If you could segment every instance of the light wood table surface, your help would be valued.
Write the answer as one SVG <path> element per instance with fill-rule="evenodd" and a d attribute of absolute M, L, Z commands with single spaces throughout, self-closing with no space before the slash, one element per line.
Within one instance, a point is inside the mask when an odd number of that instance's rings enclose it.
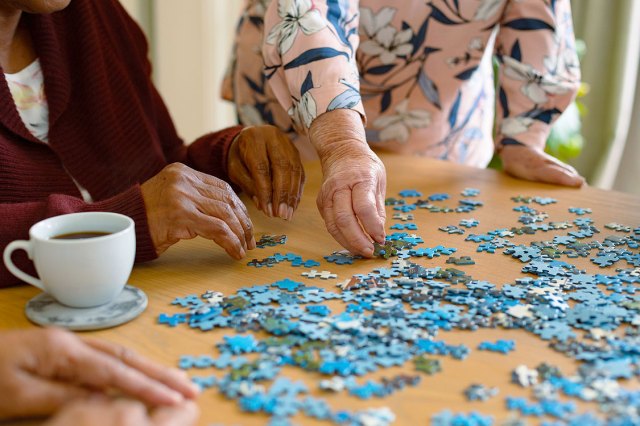
<path fill-rule="evenodd" d="M 323 257 L 340 248 L 327 232 L 314 202 L 321 180 L 318 163 L 310 163 L 306 166 L 307 180 L 303 201 L 291 222 L 266 217 L 248 203 L 256 234 L 286 234 L 289 238 L 285 245 L 254 250 L 242 261 L 234 261 L 213 243 L 200 238 L 176 244 L 157 260 L 134 268 L 129 283 L 144 290 L 149 298 L 149 307 L 139 318 L 123 326 L 89 334 L 131 347 L 151 358 L 170 366 L 176 366 L 180 356 L 185 354 L 217 356 L 215 344 L 234 332 L 229 329 L 204 332 L 182 325 L 173 329 L 156 323 L 160 313 L 185 312 L 170 304 L 174 298 L 214 290 L 230 295 L 242 287 L 270 283 L 285 277 L 338 292 L 335 283 L 357 273 L 367 273 L 378 267 L 389 266 L 391 261 L 374 259 L 341 266 L 325 262 Z M 510 198 L 518 195 L 551 197 L 559 200 L 557 204 L 533 207 L 549 214 L 549 221 L 570 221 L 578 216 L 567 211 L 569 207 L 592 208 L 591 217 L 602 231 L 598 239 L 614 232 L 604 228 L 604 223 L 615 222 L 635 227 L 640 225 L 640 199 L 625 194 L 589 188 L 571 189 L 516 180 L 494 171 L 472 168 L 439 161 L 391 155 L 382 155 L 388 174 L 387 197 L 396 197 L 402 189 L 417 189 L 426 196 L 433 193 L 449 193 L 452 199 L 436 204 L 456 207 L 464 187 L 478 188 L 484 206 L 471 213 L 432 213 L 420 208 L 413 212 L 420 236 L 429 248 L 439 244 L 458 248 L 457 256 L 469 255 L 476 261 L 475 265 L 458 267 L 474 278 L 502 285 L 524 275 L 520 271 L 523 264 L 498 250 L 494 254 L 476 253 L 477 243 L 463 241 L 465 236 L 440 232 L 438 227 L 458 224 L 461 219 L 474 218 L 480 221 L 479 227 L 470 229 L 467 233 L 482 233 L 498 228 L 521 226 L 517 221 L 520 213 L 511 210 L 517 205 Z M 498 421 L 509 417 L 504 401 L 505 396 L 528 396 L 530 392 L 510 383 L 511 371 L 521 363 L 533 367 L 544 361 L 556 365 L 566 374 L 573 373 L 578 366 L 572 360 L 552 350 L 547 343 L 531 333 L 521 330 L 484 329 L 474 332 L 456 331 L 439 333 L 437 339 L 452 344 L 465 343 L 472 351 L 464 362 L 441 356 L 443 371 L 433 376 L 422 375 L 422 382 L 383 399 L 362 400 L 343 394 L 331 395 L 320 392 L 317 385 L 322 375 L 288 367 L 280 374 L 306 381 L 313 395 L 325 398 L 333 409 L 361 410 L 366 408 L 388 406 L 396 415 L 396 425 L 426 425 L 432 415 L 446 409 L 468 412 L 473 410 L 492 415 Z M 250 425 L 266 424 L 267 416 L 242 414 L 236 401 L 224 399 L 216 390 L 207 390 L 200 396 L 201 424 Z M 26 302 L 39 292 L 30 286 L 0 290 L 0 329 L 32 328 L 23 311 Z M 291 267 L 287 261 L 268 268 L 248 267 L 246 262 L 254 258 L 262 259 L 276 252 L 291 252 L 323 262 L 318 270 L 326 269 L 338 274 L 338 280 L 308 280 L 300 275 L 305 269 Z M 462 391 L 473 382 L 500 388 L 500 394 L 486 402 L 467 402 Z M 516 341 L 516 350 L 508 355 L 476 350 L 479 341 L 511 338 Z M 566 230 L 513 237 L 517 244 L 552 239 L 555 234 L 566 234 Z M 399 373 L 416 374 L 410 361 L 403 367 L 383 370 L 366 378 L 391 377 Z M 433 259 L 411 258 L 415 262 L 428 266 L 450 267 L 445 263 L 448 256 Z M 571 262 L 591 273 L 602 271 L 586 259 L 580 258 Z M 341 301 L 328 302 L 334 314 L 345 308 Z M 218 369 L 194 370 L 196 375 L 223 374 Z M 307 417 L 295 416 L 295 424 L 316 424 Z M 387 206 L 387 228 L 398 221 L 392 220 L 393 210 Z M 628 386 L 639 387 L 635 381 Z"/>

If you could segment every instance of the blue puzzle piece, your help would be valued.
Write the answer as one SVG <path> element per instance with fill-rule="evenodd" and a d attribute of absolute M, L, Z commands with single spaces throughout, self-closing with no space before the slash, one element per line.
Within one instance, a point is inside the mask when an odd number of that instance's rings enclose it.
<path fill-rule="evenodd" d="M 172 314 L 174 315 L 168 315 L 163 313 L 158 316 L 158 324 L 167 324 L 171 327 L 175 327 L 180 324 L 187 322 L 187 315 L 182 313 Z"/>
<path fill-rule="evenodd" d="M 303 283 L 294 281 L 288 278 L 285 278 L 285 279 L 277 281 L 272 284 L 273 287 L 276 287 L 282 290 L 286 290 L 292 292 L 296 290 L 301 286 L 305 287 Z"/>
<path fill-rule="evenodd" d="M 404 198 L 409 197 L 419 197 L 423 195 L 418 191 L 413 189 L 407 189 L 399 192 L 399 195 Z"/>
<path fill-rule="evenodd" d="M 483 350 L 502 353 L 507 354 L 515 349 L 515 341 L 511 340 L 506 340 L 500 339 L 495 342 L 484 341 L 479 344 L 478 349 Z"/>

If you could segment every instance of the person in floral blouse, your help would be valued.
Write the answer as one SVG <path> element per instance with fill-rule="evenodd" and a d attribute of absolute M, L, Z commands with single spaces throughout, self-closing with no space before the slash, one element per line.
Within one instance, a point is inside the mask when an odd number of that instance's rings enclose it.
<path fill-rule="evenodd" d="M 273 123 L 293 135 L 302 154 L 314 147 L 323 165 L 324 180 L 317 202 L 329 231 L 345 248 L 367 256 L 373 252 L 372 240 L 384 239 L 384 204 L 385 176 L 384 167 L 371 149 L 432 157 L 485 168 L 496 151 L 500 155 L 506 172 L 519 178 L 571 186 L 581 186 L 585 180 L 572 168 L 543 152 L 551 124 L 573 100 L 580 78 L 569 0 L 408 0 L 400 2 L 383 0 L 249 0 L 238 27 L 234 59 L 226 78 L 224 94 L 235 102 L 242 124 Z M 493 58 L 497 59 L 499 73 L 494 77 Z"/>

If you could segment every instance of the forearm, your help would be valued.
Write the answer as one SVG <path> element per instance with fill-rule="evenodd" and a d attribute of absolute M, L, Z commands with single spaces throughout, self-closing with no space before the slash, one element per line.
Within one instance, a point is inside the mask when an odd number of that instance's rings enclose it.
<path fill-rule="evenodd" d="M 313 122 L 325 113 L 343 109 L 352 109 L 364 116 L 364 111 L 359 91 L 358 69 L 355 60 L 355 53 L 359 45 L 358 26 L 359 20 L 358 1 L 353 0 L 338 2 L 314 1 L 311 8 L 306 2 L 293 0 L 292 4 L 297 6 L 297 18 L 303 22 L 294 32 L 287 30 L 287 11 L 280 7 L 280 3 L 272 1 L 265 16 L 265 37 L 263 47 L 263 54 L 266 70 L 265 75 L 277 99 L 293 120 L 297 131 L 305 135 Z"/>
<path fill-rule="evenodd" d="M 496 52 L 500 61 L 499 83 L 497 105 L 497 126 L 498 132 L 496 140 L 498 150 L 507 145 L 525 145 L 538 150 L 543 150 L 552 124 L 573 100 L 580 83 L 580 71 L 575 49 L 575 43 L 571 20 L 570 0 L 560 0 L 551 4 L 534 0 L 523 1 L 511 1 L 502 18 L 500 30 L 496 40 Z"/>
<path fill-rule="evenodd" d="M 362 117 L 357 111 L 348 109 L 339 109 L 322 114 L 315 120 L 309 130 L 309 139 L 318 153 L 321 160 L 331 157 L 338 157 L 350 150 L 356 149 L 369 151 Z"/>

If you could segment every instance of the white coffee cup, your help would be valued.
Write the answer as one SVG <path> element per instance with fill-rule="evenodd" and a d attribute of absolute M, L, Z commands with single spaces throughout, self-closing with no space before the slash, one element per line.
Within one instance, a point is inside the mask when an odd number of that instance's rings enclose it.
<path fill-rule="evenodd" d="M 43 220 L 33 225 L 29 231 L 30 240 L 17 240 L 10 243 L 4 250 L 4 262 L 9 271 L 22 280 L 48 293 L 61 303 L 70 307 L 83 308 L 98 306 L 110 302 L 118 296 L 126 284 L 131 272 L 135 257 L 136 245 L 134 222 L 131 218 L 120 214 L 107 212 L 87 212 L 61 215 Z M 40 279 L 27 274 L 15 266 L 11 258 L 12 252 L 19 249 L 25 250 L 34 264 Z M 66 239 L 54 238 L 85 232 L 107 234 L 88 238 Z"/>

